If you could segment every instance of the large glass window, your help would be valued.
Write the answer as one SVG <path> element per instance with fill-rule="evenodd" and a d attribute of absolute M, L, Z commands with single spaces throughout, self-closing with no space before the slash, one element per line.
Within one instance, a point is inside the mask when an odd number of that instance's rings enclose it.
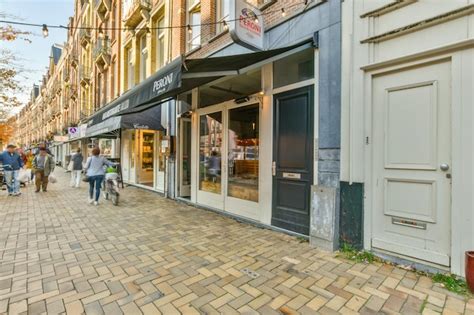
<path fill-rule="evenodd" d="M 216 21 L 218 22 L 217 27 L 217 33 L 219 33 L 225 30 L 225 28 L 224 21 L 228 22 L 230 13 L 230 0 L 217 0 Z"/>
<path fill-rule="evenodd" d="M 294 54 L 282 59 L 278 60 L 273 63 L 274 83 L 274 87 L 276 88 L 303 81 L 314 78 L 314 48 L 310 48 Z"/>
<path fill-rule="evenodd" d="M 257 104 L 229 110 L 228 151 L 228 196 L 258 202 L 258 183 L 259 161 L 259 106 Z"/>
<path fill-rule="evenodd" d="M 133 52 L 132 47 L 128 47 L 127 50 L 127 89 L 131 89 L 134 86 L 135 82 L 135 76 L 134 71 L 135 73 L 133 58 Z"/>
<path fill-rule="evenodd" d="M 158 28 L 156 34 L 157 34 L 156 43 L 156 64 L 157 70 L 164 66 L 165 62 L 165 30 L 164 17 L 160 17 L 158 20 L 157 25 Z"/>
<path fill-rule="evenodd" d="M 188 30 L 187 45 L 188 50 L 191 50 L 200 46 L 201 42 L 201 10 L 200 1 L 196 0 L 188 0 L 187 12 L 188 16 L 187 18 L 188 24 Z"/>
<path fill-rule="evenodd" d="M 141 50 L 140 59 L 140 82 L 145 80 L 146 78 L 147 59 L 148 55 L 147 45 L 146 43 L 147 35 L 145 34 L 141 37 L 140 42 L 140 52 Z"/>
<path fill-rule="evenodd" d="M 199 159 L 199 190 L 220 194 L 221 192 L 221 179 L 222 137 L 222 111 L 214 113 L 200 116 L 200 122 Z"/>

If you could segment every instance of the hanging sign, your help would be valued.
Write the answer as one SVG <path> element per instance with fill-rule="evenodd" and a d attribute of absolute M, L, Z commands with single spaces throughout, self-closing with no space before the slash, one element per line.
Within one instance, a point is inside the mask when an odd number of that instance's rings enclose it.
<path fill-rule="evenodd" d="M 231 23 L 229 23 L 231 38 L 238 44 L 253 50 L 263 50 L 264 42 L 264 23 L 261 11 L 244 0 L 234 0 L 230 10 Z"/>

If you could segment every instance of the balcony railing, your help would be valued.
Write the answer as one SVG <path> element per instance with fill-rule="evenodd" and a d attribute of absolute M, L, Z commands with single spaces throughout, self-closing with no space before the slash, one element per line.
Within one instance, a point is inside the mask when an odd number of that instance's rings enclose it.
<path fill-rule="evenodd" d="M 70 83 L 68 89 L 69 89 L 69 93 L 68 93 L 70 98 L 73 99 L 77 99 L 78 91 L 76 84 L 72 83 Z"/>
<path fill-rule="evenodd" d="M 93 51 L 93 55 L 94 59 L 98 65 L 102 67 L 106 65 L 110 64 L 110 57 L 111 53 L 110 40 L 106 38 L 102 39 L 98 39 L 96 43 L 95 44 Z"/>
<path fill-rule="evenodd" d="M 128 5 L 125 9 L 125 16 L 124 18 L 125 26 L 130 27 L 135 27 L 144 19 L 149 19 L 149 12 L 151 8 L 151 0 L 128 0 Z"/>
<path fill-rule="evenodd" d="M 89 25 L 84 24 L 80 27 L 82 27 L 79 32 L 79 36 L 80 42 L 83 47 L 85 47 L 90 43 L 91 37 L 91 30 Z"/>
<path fill-rule="evenodd" d="M 62 78 L 64 82 L 68 82 L 69 80 L 69 68 L 66 66 L 63 71 L 63 76 Z"/>
<path fill-rule="evenodd" d="M 97 14 L 102 21 L 106 21 L 106 20 L 108 17 L 109 13 L 111 10 L 111 1 L 109 0 L 95 0 L 95 10 L 97 13 Z"/>
<path fill-rule="evenodd" d="M 79 63 L 79 56 L 78 51 L 76 47 L 74 47 L 70 54 L 70 62 L 72 67 L 76 67 Z"/>
<path fill-rule="evenodd" d="M 83 66 L 81 66 L 80 69 L 79 73 L 81 85 L 85 85 L 89 84 L 91 76 L 89 67 Z"/>

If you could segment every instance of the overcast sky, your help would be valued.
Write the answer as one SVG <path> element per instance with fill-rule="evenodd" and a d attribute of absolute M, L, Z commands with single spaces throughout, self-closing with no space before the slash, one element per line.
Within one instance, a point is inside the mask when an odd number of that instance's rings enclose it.
<path fill-rule="evenodd" d="M 32 32 L 37 35 L 29 36 L 33 43 L 28 43 L 21 40 L 17 40 L 13 42 L 0 42 L 1 48 L 6 48 L 16 53 L 22 60 L 21 62 L 28 71 L 27 77 L 24 81 L 24 84 L 31 88 L 34 83 L 39 83 L 48 66 L 51 47 L 54 43 L 63 44 L 67 39 L 67 30 L 57 29 L 50 29 L 48 38 L 44 38 L 41 34 L 41 28 L 21 26 L 16 27 L 20 29 Z M 0 0 L 0 13 L 10 15 L 14 16 L 7 19 L 14 19 L 36 24 L 67 25 L 69 16 L 73 16 L 74 0 Z M 28 101 L 30 88 L 21 97 L 24 102 Z"/>

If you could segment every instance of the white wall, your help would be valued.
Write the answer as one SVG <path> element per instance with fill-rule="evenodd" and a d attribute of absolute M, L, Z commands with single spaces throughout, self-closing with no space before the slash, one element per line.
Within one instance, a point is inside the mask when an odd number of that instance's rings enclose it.
<path fill-rule="evenodd" d="M 453 170 L 452 177 L 452 222 L 451 231 L 452 273 L 464 274 L 464 251 L 474 249 L 474 170 L 473 166 L 474 150 L 474 132 L 473 128 L 474 114 L 474 16 L 472 12 L 474 0 L 426 0 L 410 1 L 391 11 L 383 7 L 397 1 L 375 0 L 345 0 L 342 6 L 342 116 L 341 181 L 366 183 L 369 178 L 371 166 L 366 141 L 370 124 L 364 108 L 370 99 L 371 72 L 378 70 L 425 61 L 442 56 L 451 59 L 452 69 L 452 132 L 453 136 L 452 155 Z M 423 21 L 431 23 L 428 27 L 413 27 L 410 32 L 403 31 L 394 36 L 386 33 Z M 365 247 L 370 249 L 370 228 L 364 238 Z M 367 213 L 370 204 L 366 198 L 364 206 Z M 369 11 L 382 9 L 364 17 Z M 436 17 L 450 12 L 445 17 L 436 19 Z M 368 43 L 360 43 L 366 39 Z"/>

